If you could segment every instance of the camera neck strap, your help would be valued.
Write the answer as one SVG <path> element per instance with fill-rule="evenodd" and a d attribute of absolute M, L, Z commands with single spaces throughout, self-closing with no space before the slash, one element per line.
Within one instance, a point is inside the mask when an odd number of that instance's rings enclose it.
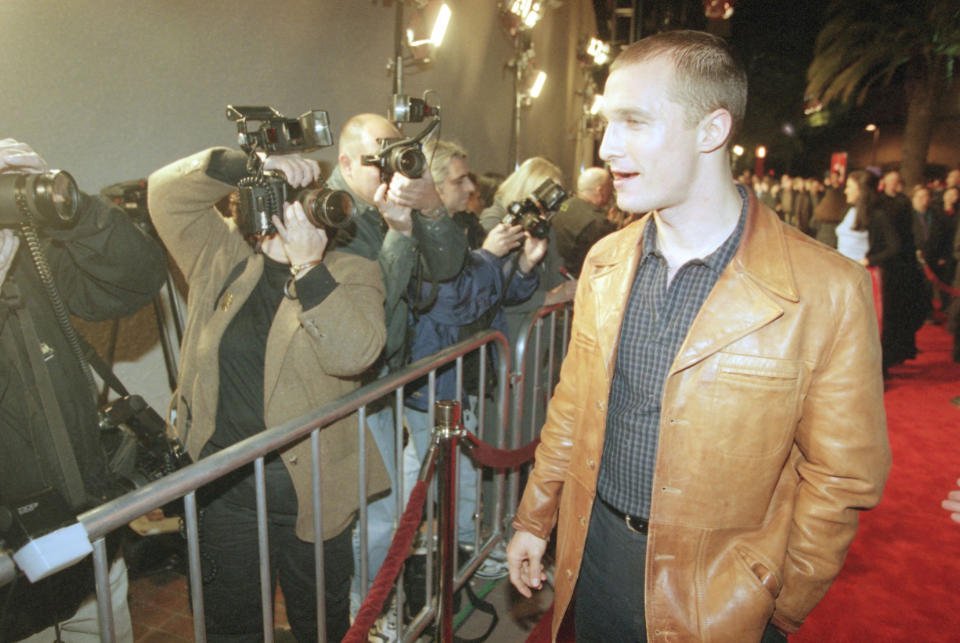
<path fill-rule="evenodd" d="M 59 469 L 64 479 L 66 496 L 71 505 L 75 507 L 83 506 L 87 499 L 87 494 L 50 375 L 40 351 L 41 343 L 31 315 L 25 306 L 18 306 L 11 310 L 17 322 L 33 376 L 33 380 L 38 391 L 43 414 L 48 428 L 48 434 L 42 435 L 38 427 L 34 427 L 33 438 L 37 445 L 50 441 L 52 445 Z M 19 351 L 12 336 L 4 333 L 4 341 L 9 344 L 4 348 L 10 355 L 18 355 Z M 23 383 L 28 386 L 29 379 L 23 371 L 19 359 L 13 359 Z"/>

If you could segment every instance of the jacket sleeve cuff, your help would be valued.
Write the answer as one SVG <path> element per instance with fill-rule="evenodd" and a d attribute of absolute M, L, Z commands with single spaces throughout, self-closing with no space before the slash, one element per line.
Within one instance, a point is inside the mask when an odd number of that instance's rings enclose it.
<path fill-rule="evenodd" d="M 313 268 L 309 272 L 296 282 L 297 294 L 303 310 L 309 310 L 323 302 L 339 284 L 325 265 L 321 263 Z"/>
<path fill-rule="evenodd" d="M 512 522 L 514 529 L 528 532 L 544 540 L 549 540 L 552 530 L 552 528 L 544 532 L 543 530 L 535 528 L 523 521 L 521 517 L 517 516 Z"/>
<path fill-rule="evenodd" d="M 247 156 L 242 152 L 225 148 L 216 148 L 211 151 L 206 172 L 207 176 L 215 180 L 231 185 L 237 185 L 248 173 L 246 168 Z"/>

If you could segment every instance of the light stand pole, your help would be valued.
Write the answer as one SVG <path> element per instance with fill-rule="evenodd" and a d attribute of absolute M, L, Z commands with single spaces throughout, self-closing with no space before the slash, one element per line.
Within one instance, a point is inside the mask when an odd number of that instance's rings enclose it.
<path fill-rule="evenodd" d="M 877 153 L 879 134 L 879 128 L 875 123 L 870 123 L 865 128 L 865 130 L 873 133 L 872 149 L 871 156 L 871 166 L 876 167 L 877 165 Z"/>

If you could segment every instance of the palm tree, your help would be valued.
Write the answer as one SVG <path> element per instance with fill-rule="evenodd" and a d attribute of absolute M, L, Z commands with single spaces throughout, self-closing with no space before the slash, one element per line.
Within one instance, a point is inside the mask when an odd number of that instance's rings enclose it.
<path fill-rule="evenodd" d="M 857 103 L 862 104 L 872 86 L 879 82 L 887 85 L 895 77 L 903 80 L 907 102 L 907 116 L 903 139 L 901 173 L 907 186 L 921 182 L 936 113 L 960 59 L 960 2 L 953 0 L 834 0 L 829 7 L 824 25 L 817 38 L 813 60 L 807 72 L 807 94 L 825 105 L 836 99 L 847 101 L 857 91 Z"/>

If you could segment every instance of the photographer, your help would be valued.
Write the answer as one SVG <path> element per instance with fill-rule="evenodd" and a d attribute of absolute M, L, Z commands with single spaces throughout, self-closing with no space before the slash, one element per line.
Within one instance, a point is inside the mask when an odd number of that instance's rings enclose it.
<path fill-rule="evenodd" d="M 21 220 L 23 211 L 7 181 L 0 190 L 0 209 L 4 214 L 0 230 L 0 443 L 0 504 L 8 509 L 50 487 L 64 499 L 73 515 L 91 508 L 119 492 L 109 473 L 100 442 L 96 388 L 68 315 L 72 314 L 92 322 L 130 315 L 152 299 L 164 281 L 165 271 L 160 248 L 136 227 L 123 212 L 94 197 L 79 192 L 72 220 L 51 223 L 31 211 L 32 225 Z M 44 641 L 58 636 L 67 641 L 98 639 L 95 599 L 89 599 L 78 613 L 77 606 L 94 591 L 93 572 L 89 559 L 31 585 L 21 577 L 0 591 L 0 640 L 16 640 L 45 628 Z M 28 146 L 8 138 L 0 141 L 0 177 L 9 180 L 13 174 L 40 175 L 48 170 L 43 159 Z M 133 640 L 126 600 L 126 571 L 121 558 L 110 569 L 116 630 L 119 640 Z M 58 203 L 70 211 L 69 193 Z"/>
<path fill-rule="evenodd" d="M 533 296 L 520 305 L 506 307 L 507 322 L 511 344 L 515 344 L 519 333 L 529 313 L 542 307 L 572 300 L 576 287 L 576 281 L 565 277 L 562 271 L 563 262 L 558 253 L 554 232 L 551 228 L 548 240 L 546 255 L 538 267 L 540 278 L 539 286 Z M 512 203 L 528 198 L 544 180 L 551 179 L 558 183 L 562 183 L 560 169 L 542 156 L 529 158 L 503 182 L 495 195 L 494 204 L 483 212 L 479 221 L 488 234 L 507 214 L 507 207 Z"/>
<path fill-rule="evenodd" d="M 158 170 L 149 178 L 148 200 L 155 227 L 186 278 L 190 291 L 186 330 L 181 349 L 179 385 L 171 405 L 176 429 L 193 459 L 205 457 L 257 433 L 303 415 L 359 387 L 359 376 L 377 359 L 384 345 L 383 285 L 377 263 L 355 255 L 328 250 L 328 231 L 309 222 L 300 202 L 283 204 L 283 218 L 272 215 L 273 231 L 255 231 L 249 220 L 225 220 L 213 206 L 236 188 L 247 173 L 246 154 L 218 147 L 200 152 Z M 260 639 L 263 629 L 260 602 L 256 501 L 252 464 L 201 489 L 200 550 L 204 566 L 203 590 L 208 641 Z M 318 639 L 313 524 L 311 440 L 304 439 L 268 457 L 265 463 L 271 572 L 274 584 L 278 576 L 293 634 L 302 642 Z M 348 592 L 353 571 L 350 536 L 358 501 L 356 416 L 349 416 L 323 429 L 320 436 L 326 615 L 327 640 L 340 640 L 348 628 Z M 310 185 L 320 175 L 317 163 L 294 154 L 267 156 L 262 169 L 281 173 L 292 188 Z M 367 485 L 371 495 L 387 489 L 387 476 L 375 458 L 369 458 Z"/>
<path fill-rule="evenodd" d="M 547 241 L 524 232 L 521 226 L 501 223 L 493 228 L 482 243 L 482 247 L 469 253 L 464 267 L 455 279 L 439 284 L 435 304 L 427 311 L 410 319 L 413 330 L 412 359 L 417 360 L 434 354 L 489 327 L 507 334 L 503 306 L 519 304 L 531 296 L 538 285 L 538 274 L 534 268 L 545 255 Z M 474 187 L 469 182 L 466 152 L 459 146 L 439 139 L 427 146 L 432 176 L 445 177 L 440 184 L 441 199 L 449 212 L 460 211 Z M 474 543 L 474 515 L 478 510 L 474 465 L 462 451 L 459 462 L 459 501 L 457 511 L 459 542 L 469 549 Z M 410 384 L 406 401 L 406 423 L 421 461 L 425 458 L 430 443 L 432 427 L 428 421 L 428 386 L 423 379 Z M 477 433 L 478 379 L 479 360 L 477 353 L 467 354 L 463 364 L 463 424 L 468 430 Z M 452 363 L 439 369 L 436 376 L 436 400 L 456 399 L 456 365 Z M 506 566 L 490 558 L 476 572 L 487 577 L 506 576 Z M 493 360 L 496 344 L 489 346 L 491 360 L 487 366 L 487 377 L 495 377 L 496 369 Z M 495 392 L 489 383 L 485 392 L 491 397 Z"/>
<path fill-rule="evenodd" d="M 381 151 L 381 141 L 400 138 L 400 131 L 384 117 L 374 114 L 360 114 L 349 119 L 343 128 L 339 141 L 338 165 L 327 182 L 329 188 L 347 191 L 355 200 L 357 209 L 353 225 L 339 232 L 334 244 L 338 249 L 378 261 L 386 291 L 384 307 L 387 335 L 383 359 L 385 369 L 396 370 L 409 363 L 412 340 L 408 315 L 429 309 L 435 289 L 421 289 L 422 284 L 440 282 L 454 278 L 461 271 L 467 252 L 466 237 L 446 211 L 427 166 L 419 178 L 410 178 L 399 171 L 393 172 L 388 184 L 380 167 L 369 160 Z M 392 488 L 389 495 L 368 505 L 369 580 L 373 579 L 382 564 L 392 539 L 396 505 L 395 419 L 392 406 L 387 404 L 381 409 L 367 414 L 368 425 L 391 478 Z M 354 604 L 359 606 L 361 584 L 357 582 L 354 592 Z M 359 541 L 355 546 L 355 556 L 359 562 Z"/>

